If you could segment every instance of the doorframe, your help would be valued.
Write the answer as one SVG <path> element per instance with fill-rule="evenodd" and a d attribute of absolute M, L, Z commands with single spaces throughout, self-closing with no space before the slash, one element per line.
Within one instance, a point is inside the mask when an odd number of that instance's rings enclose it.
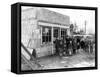
<path fill-rule="evenodd" d="M 61 35 L 61 31 L 60 33 L 61 29 L 60 27 L 52 27 L 52 54 L 54 54 L 54 42 L 53 44 L 54 38 L 54 28 L 58 28 L 58 34 L 59 32 L 58 36 L 60 39 Z"/>

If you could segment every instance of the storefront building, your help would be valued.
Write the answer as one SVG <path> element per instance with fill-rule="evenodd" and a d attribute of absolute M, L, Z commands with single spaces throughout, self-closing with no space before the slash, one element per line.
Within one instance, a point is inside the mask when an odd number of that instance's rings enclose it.
<path fill-rule="evenodd" d="M 67 36 L 65 35 L 70 35 L 70 17 L 56 12 L 48 10 L 49 9 L 40 8 L 34 7 L 36 8 L 33 8 L 22 10 L 21 19 L 22 23 L 21 21 L 21 41 L 30 52 L 31 54 L 32 52 L 33 51 L 31 50 L 36 49 L 37 56 L 40 57 L 54 54 L 55 52 L 55 50 L 54 43 L 53 43 L 56 37 L 59 38 Z M 23 50 L 22 48 L 22 52 L 24 52 Z"/>

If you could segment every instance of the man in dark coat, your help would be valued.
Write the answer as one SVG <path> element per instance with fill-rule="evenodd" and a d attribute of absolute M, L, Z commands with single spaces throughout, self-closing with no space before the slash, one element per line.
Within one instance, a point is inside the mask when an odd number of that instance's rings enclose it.
<path fill-rule="evenodd" d="M 68 52 L 70 40 L 68 36 L 66 36 L 66 54 L 68 54 Z"/>
<path fill-rule="evenodd" d="M 72 45 L 73 50 L 73 54 L 76 54 L 77 50 L 77 42 L 76 38 L 73 38 Z"/>
<path fill-rule="evenodd" d="M 81 38 L 77 37 L 77 50 L 80 49 L 80 39 Z"/>
<path fill-rule="evenodd" d="M 84 51 L 85 47 L 85 41 L 83 40 L 81 40 L 80 45 L 81 45 L 81 49 L 83 49 Z"/>
<path fill-rule="evenodd" d="M 85 41 L 85 52 L 89 52 L 89 41 Z"/>
<path fill-rule="evenodd" d="M 70 36 L 68 44 L 68 55 L 72 55 L 73 51 L 72 44 L 72 38 Z"/>
<path fill-rule="evenodd" d="M 55 46 L 56 53 L 54 54 L 58 55 L 59 53 L 59 43 L 60 41 L 57 37 L 54 42 Z"/>

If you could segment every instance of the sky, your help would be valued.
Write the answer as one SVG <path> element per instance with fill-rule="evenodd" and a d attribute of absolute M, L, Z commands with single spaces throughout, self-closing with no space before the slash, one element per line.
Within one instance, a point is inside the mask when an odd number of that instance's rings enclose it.
<path fill-rule="evenodd" d="M 76 23 L 79 29 L 85 29 L 85 20 L 87 22 L 86 27 L 86 33 L 88 34 L 89 33 L 93 33 L 94 35 L 95 31 L 95 11 L 93 10 L 86 10 L 72 9 L 68 9 L 54 8 L 49 8 L 41 7 L 52 11 L 54 11 L 60 13 L 64 15 L 66 15 L 70 17 L 70 23 L 76 24 L 74 23 Z M 33 7 L 22 7 L 22 9 L 26 9 L 31 8 Z"/>

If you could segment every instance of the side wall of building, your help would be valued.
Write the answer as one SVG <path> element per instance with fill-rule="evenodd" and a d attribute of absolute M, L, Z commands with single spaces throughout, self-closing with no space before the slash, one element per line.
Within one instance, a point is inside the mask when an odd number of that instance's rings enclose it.
<path fill-rule="evenodd" d="M 36 10 L 34 9 L 30 9 L 26 10 L 28 9 L 24 10 L 22 8 L 21 17 L 21 41 L 26 48 L 27 46 L 27 48 L 31 54 L 32 52 L 32 48 L 29 47 L 30 42 L 32 39 L 33 35 L 34 36 L 33 32 L 35 32 L 33 31 L 37 29 L 37 25 L 36 14 Z M 21 47 L 21 51 L 24 55 L 25 57 L 26 55 L 27 59 L 30 59 L 30 55 L 29 57 L 28 55 Z M 33 45 L 35 45 L 34 43 Z"/>
<path fill-rule="evenodd" d="M 41 38 L 42 38 L 41 34 L 42 30 L 41 32 L 41 26 L 38 25 L 38 21 L 36 17 L 37 15 L 37 8 L 33 8 L 31 9 L 27 9 L 22 11 L 22 18 L 21 22 L 22 20 L 21 25 L 21 41 L 24 45 L 29 51 L 31 54 L 32 52 L 33 51 L 31 50 L 36 49 L 37 57 L 41 57 L 44 56 L 52 54 L 51 53 L 51 47 L 53 46 L 49 45 L 41 45 Z M 22 53 L 25 55 L 27 59 L 30 59 L 30 57 L 23 49 L 22 47 L 21 49 Z"/>

